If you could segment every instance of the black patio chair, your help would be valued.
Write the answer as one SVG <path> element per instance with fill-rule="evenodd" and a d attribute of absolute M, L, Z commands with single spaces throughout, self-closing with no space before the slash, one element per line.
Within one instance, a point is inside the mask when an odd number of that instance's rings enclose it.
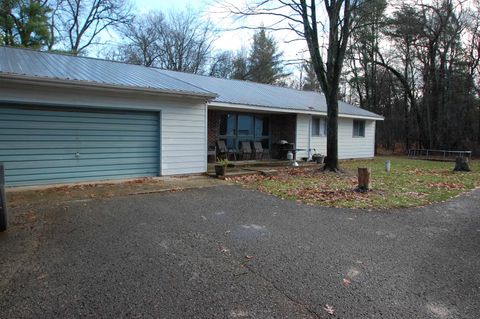
<path fill-rule="evenodd" d="M 265 155 L 269 156 L 269 150 L 267 149 L 263 149 L 262 143 L 260 142 L 254 142 L 253 145 L 254 159 L 258 159 L 263 160 Z M 260 155 L 260 159 L 259 157 Z"/>
<path fill-rule="evenodd" d="M 252 155 L 252 151 L 250 142 L 248 141 L 241 141 L 240 156 L 242 160 L 245 160 L 245 157 L 247 157 L 247 159 L 251 159 Z"/>
<path fill-rule="evenodd" d="M 223 158 L 229 159 L 229 155 L 233 155 L 233 159 L 236 160 L 237 160 L 236 156 L 236 152 L 233 148 L 228 149 L 224 140 L 218 140 L 217 143 L 217 157 L 225 157 Z"/>

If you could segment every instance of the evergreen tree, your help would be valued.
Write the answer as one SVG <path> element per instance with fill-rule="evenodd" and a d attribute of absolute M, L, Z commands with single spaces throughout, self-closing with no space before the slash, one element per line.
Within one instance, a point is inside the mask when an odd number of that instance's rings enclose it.
<path fill-rule="evenodd" d="M 48 17 L 50 9 L 44 2 L 33 0 L 0 0 L 0 43 L 7 45 L 40 48 L 46 44 L 50 36 Z"/>
<path fill-rule="evenodd" d="M 281 59 L 282 53 L 278 51 L 277 44 L 273 37 L 268 36 L 264 29 L 261 29 L 254 34 L 252 46 L 248 60 L 248 68 L 249 70 L 247 79 L 254 82 L 272 84 L 276 83 L 280 80 L 289 74 L 284 73 L 284 68 Z"/>
<path fill-rule="evenodd" d="M 249 62 L 248 58 L 245 53 L 244 50 L 240 50 L 236 55 L 232 62 L 233 68 L 232 74 L 231 77 L 233 79 L 243 80 L 247 80 L 249 77 L 249 73 L 250 69 Z"/>
<path fill-rule="evenodd" d="M 302 73 L 304 74 L 303 81 L 301 89 L 305 91 L 315 91 L 319 92 L 321 91 L 319 82 L 318 81 L 316 76 L 315 71 L 311 62 L 306 62 L 302 64 Z"/>

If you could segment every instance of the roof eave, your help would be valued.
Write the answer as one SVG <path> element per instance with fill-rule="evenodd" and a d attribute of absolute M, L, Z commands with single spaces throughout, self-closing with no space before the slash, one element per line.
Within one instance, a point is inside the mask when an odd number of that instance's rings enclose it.
<path fill-rule="evenodd" d="M 281 113 L 287 113 L 306 114 L 326 116 L 327 112 L 311 110 L 303 110 L 287 108 L 282 108 L 265 106 L 253 105 L 240 104 L 223 102 L 212 101 L 207 105 L 221 109 L 244 110 L 254 110 L 266 112 Z M 372 116 L 359 115 L 343 114 L 339 114 L 339 118 L 354 118 L 371 120 L 382 121 L 385 119 L 379 115 L 378 117 Z"/>
<path fill-rule="evenodd" d="M 210 101 L 217 97 L 217 95 L 209 92 L 202 93 L 185 91 L 180 91 L 138 87 L 119 85 L 112 85 L 104 83 L 91 82 L 76 80 L 68 80 L 52 78 L 31 76 L 0 72 L 0 80 L 5 80 L 13 82 L 39 85 L 37 84 L 49 85 L 67 88 L 88 88 L 93 89 L 113 91 L 145 93 L 155 95 L 175 97 L 179 96 Z"/>

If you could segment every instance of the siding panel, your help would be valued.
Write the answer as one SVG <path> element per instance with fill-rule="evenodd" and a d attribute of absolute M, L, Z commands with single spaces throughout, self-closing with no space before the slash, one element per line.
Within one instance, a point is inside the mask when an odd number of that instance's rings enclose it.
<path fill-rule="evenodd" d="M 368 158 L 374 157 L 375 131 L 375 121 L 371 120 L 365 120 L 365 137 L 353 137 L 353 119 L 340 118 L 339 121 L 338 133 L 339 157 L 341 159 Z"/>
<path fill-rule="evenodd" d="M 299 160 L 303 157 L 308 157 L 309 141 L 310 128 L 309 128 L 311 120 L 311 116 L 304 114 L 298 114 L 297 117 L 296 141 L 296 149 L 304 149 L 307 151 L 299 151 L 296 155 L 297 160 Z"/>
<path fill-rule="evenodd" d="M 370 158 L 374 157 L 375 129 L 375 121 L 371 120 L 366 120 L 365 133 L 365 137 L 353 137 L 353 119 L 345 118 L 338 118 L 338 154 L 340 159 Z M 315 150 L 316 153 L 327 155 L 326 149 L 327 139 L 326 137 L 311 136 L 309 139 L 310 130 L 309 126 L 311 126 L 310 115 L 303 115 L 299 114 L 297 118 L 297 148 L 306 149 L 310 148 Z M 296 158 L 307 157 L 307 152 L 299 152 Z"/>

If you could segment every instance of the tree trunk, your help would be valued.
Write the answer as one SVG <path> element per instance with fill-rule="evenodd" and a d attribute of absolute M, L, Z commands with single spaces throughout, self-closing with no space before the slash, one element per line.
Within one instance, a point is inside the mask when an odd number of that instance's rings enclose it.
<path fill-rule="evenodd" d="M 327 101 L 327 155 L 325 163 L 324 170 L 335 171 L 335 172 L 339 171 L 338 154 L 338 101 L 335 94 L 333 98 L 331 96 L 329 97 L 325 93 L 325 97 Z"/>
<path fill-rule="evenodd" d="M 477 141 L 480 145 L 480 106 L 478 106 L 478 128 L 477 137 Z"/>

